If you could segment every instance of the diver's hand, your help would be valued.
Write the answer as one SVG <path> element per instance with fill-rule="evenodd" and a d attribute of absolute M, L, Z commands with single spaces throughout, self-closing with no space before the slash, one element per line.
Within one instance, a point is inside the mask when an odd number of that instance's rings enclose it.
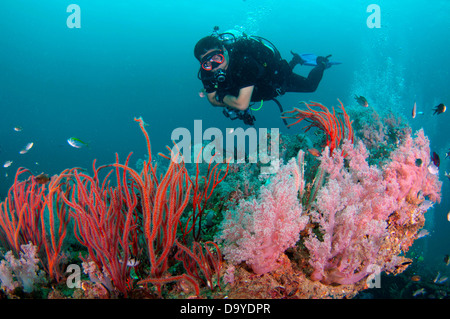
<path fill-rule="evenodd" d="M 223 100 L 226 95 L 227 95 L 225 91 L 219 90 L 217 92 L 216 90 L 216 95 L 215 97 L 217 102 L 224 104 Z"/>
<path fill-rule="evenodd" d="M 331 66 L 327 63 L 329 62 L 329 58 L 333 55 L 329 55 L 325 57 L 321 56 L 318 56 L 316 59 L 316 61 L 317 65 L 323 67 L 325 69 L 329 68 Z"/>
<path fill-rule="evenodd" d="M 291 50 L 290 52 L 293 56 L 292 61 L 289 63 L 294 65 L 293 66 L 297 65 L 298 64 L 302 65 L 306 62 L 300 55 L 296 53 Z"/>
<path fill-rule="evenodd" d="M 207 98 L 211 105 L 215 106 L 216 107 L 221 107 L 225 106 L 225 104 L 217 101 L 217 96 L 216 92 L 211 92 L 213 93 L 207 93 Z"/>

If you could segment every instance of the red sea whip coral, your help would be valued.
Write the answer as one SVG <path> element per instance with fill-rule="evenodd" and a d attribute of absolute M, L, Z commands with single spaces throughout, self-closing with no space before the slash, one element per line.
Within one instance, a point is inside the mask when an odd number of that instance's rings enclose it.
<path fill-rule="evenodd" d="M 35 178 L 28 169 L 21 167 L 17 170 L 13 185 L 9 189 L 7 198 L 0 205 L 0 241 L 6 249 L 10 249 L 18 257 L 20 253 L 20 247 L 30 242 L 38 248 L 38 255 L 42 265 L 51 278 L 59 282 L 64 276 L 61 268 L 62 250 L 69 219 L 65 204 L 62 198 L 64 194 L 69 192 L 70 186 L 67 180 L 77 168 L 67 169 L 60 174 L 52 177 L 50 183 L 42 185 L 38 183 Z M 21 181 L 23 174 L 31 175 L 25 180 Z"/>
<path fill-rule="evenodd" d="M 308 110 L 301 110 L 295 107 L 293 110 L 284 112 L 282 118 L 285 119 L 289 118 L 292 119 L 297 119 L 297 121 L 288 125 L 291 126 L 304 121 L 309 124 L 304 128 L 305 132 L 309 131 L 311 128 L 315 127 L 323 131 L 326 136 L 326 146 L 328 146 L 331 153 L 336 148 L 346 139 L 353 141 L 353 131 L 350 119 L 341 101 L 339 99 L 340 107 L 342 111 L 342 118 L 338 116 L 332 107 L 332 114 L 325 105 L 315 102 L 311 102 L 309 103 L 303 102 L 306 106 Z M 315 111 L 312 107 L 318 108 Z"/>

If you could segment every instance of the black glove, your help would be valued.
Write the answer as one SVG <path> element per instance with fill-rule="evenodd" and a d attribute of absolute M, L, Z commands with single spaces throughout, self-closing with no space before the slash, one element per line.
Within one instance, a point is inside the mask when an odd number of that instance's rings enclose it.
<path fill-rule="evenodd" d="M 289 63 L 289 64 L 292 70 L 297 64 L 303 65 L 305 62 L 305 61 L 300 55 L 296 53 L 291 50 L 290 52 L 293 56 L 292 60 Z"/>
<path fill-rule="evenodd" d="M 223 103 L 223 99 L 227 94 L 226 92 L 222 90 L 218 90 L 217 92 L 216 90 L 216 101 L 221 102 L 219 103 Z"/>
<path fill-rule="evenodd" d="M 241 117 L 240 117 L 246 125 L 253 126 L 256 119 L 251 112 L 249 108 L 242 112 L 241 113 Z"/>
<path fill-rule="evenodd" d="M 328 62 L 329 62 L 328 58 L 329 58 L 333 55 L 329 55 L 325 57 L 321 56 L 318 56 L 316 59 L 317 66 L 320 66 L 326 69 L 329 67 Z"/>

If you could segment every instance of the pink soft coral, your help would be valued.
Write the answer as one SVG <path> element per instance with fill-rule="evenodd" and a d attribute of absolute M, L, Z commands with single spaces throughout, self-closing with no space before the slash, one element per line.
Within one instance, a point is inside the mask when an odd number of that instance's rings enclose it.
<path fill-rule="evenodd" d="M 20 259 L 16 259 L 11 250 L 5 254 L 5 260 L 2 260 L 0 264 L 0 280 L 2 288 L 4 288 L 8 291 L 12 291 L 17 287 L 22 286 L 24 291 L 28 293 L 32 292 L 34 288 L 34 284 L 38 281 L 38 265 L 39 260 L 36 255 L 37 253 L 37 247 L 30 243 L 26 245 L 21 245 Z"/>
<path fill-rule="evenodd" d="M 384 195 L 386 187 L 383 182 L 381 172 L 375 167 L 371 167 L 366 163 L 367 152 L 362 142 L 356 148 L 347 140 L 342 147 L 349 161 L 349 168 L 344 168 L 342 153 L 335 151 L 331 157 L 327 149 L 323 152 L 321 168 L 330 175 L 326 184 L 320 189 L 314 206 L 315 210 L 311 212 L 312 220 L 320 225 L 321 239 L 311 232 L 305 243 L 310 253 L 310 264 L 315 268 L 311 278 L 328 284 L 333 283 L 350 284 L 358 281 L 366 276 L 368 267 L 374 263 L 381 244 L 386 234 L 387 224 L 383 219 L 396 208 L 395 202 L 389 197 Z"/>
<path fill-rule="evenodd" d="M 262 186 L 257 200 L 242 200 L 236 211 L 228 211 L 222 226 L 223 231 L 219 239 L 224 242 L 223 254 L 232 264 L 237 264 L 243 261 L 250 265 L 255 273 L 263 274 L 272 270 L 277 266 L 277 258 L 288 248 L 295 245 L 299 238 L 300 231 L 305 227 L 308 220 L 307 216 L 302 216 L 302 208 L 297 197 L 301 182 L 299 178 L 299 167 L 293 158 L 287 165 L 283 165 L 275 176 L 270 180 L 270 184 L 266 187 Z"/>
<path fill-rule="evenodd" d="M 423 128 L 416 133 L 416 138 L 413 139 L 409 134 L 404 141 L 391 155 L 391 160 L 384 168 L 385 179 L 388 183 L 388 190 L 389 194 L 399 200 L 403 200 L 409 196 L 416 196 L 420 191 L 433 202 L 440 202 L 441 197 L 440 192 L 442 184 L 438 179 L 438 176 L 430 173 L 428 167 L 430 164 L 430 153 L 429 140 L 424 134 Z"/>
<path fill-rule="evenodd" d="M 313 222 L 318 223 L 320 235 L 311 232 L 304 242 L 310 253 L 310 263 L 314 270 L 311 276 L 312 280 L 319 280 L 325 283 L 352 284 L 366 277 L 373 265 L 382 270 L 395 272 L 404 259 L 396 257 L 401 251 L 407 250 L 416 237 L 417 230 L 424 226 L 424 211 L 419 208 L 421 192 L 432 201 L 439 201 L 441 184 L 435 175 L 428 172 L 427 166 L 429 162 L 429 141 L 420 130 L 415 139 L 408 135 L 403 144 L 392 153 L 390 161 L 382 170 L 367 163 L 368 152 L 362 142 L 355 146 L 347 140 L 341 149 L 347 155 L 348 165 L 344 165 L 343 153 L 335 151 L 331 156 L 326 148 L 321 157 L 321 168 L 326 174 L 327 182 L 319 191 L 311 214 Z M 422 160 L 423 166 L 416 165 L 417 157 Z"/>

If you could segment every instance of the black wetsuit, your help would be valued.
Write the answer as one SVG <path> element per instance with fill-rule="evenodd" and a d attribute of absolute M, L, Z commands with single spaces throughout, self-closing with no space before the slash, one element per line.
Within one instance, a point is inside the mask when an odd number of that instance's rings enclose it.
<path fill-rule="evenodd" d="M 280 58 L 277 59 L 272 52 L 254 41 L 245 40 L 241 40 L 237 42 L 228 50 L 230 58 L 228 67 L 226 73 L 226 80 L 223 82 L 217 82 L 214 77 L 213 73 L 201 69 L 200 77 L 207 93 L 211 93 L 217 91 L 219 95 L 229 94 L 237 97 L 240 89 L 249 86 L 254 86 L 254 90 L 251 98 L 252 102 L 264 100 L 270 100 L 287 92 L 314 92 L 323 76 L 324 68 L 320 66 L 314 67 L 310 72 L 307 78 L 297 74 L 293 73 L 292 69 L 296 64 Z"/>

